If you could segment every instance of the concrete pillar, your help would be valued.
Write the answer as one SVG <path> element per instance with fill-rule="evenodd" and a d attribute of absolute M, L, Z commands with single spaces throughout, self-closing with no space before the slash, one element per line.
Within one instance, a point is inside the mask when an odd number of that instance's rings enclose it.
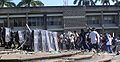
<path fill-rule="evenodd" d="M 26 13 L 26 24 L 28 24 L 28 13 Z"/>
<path fill-rule="evenodd" d="M 63 32 L 65 32 L 65 20 L 63 16 L 63 23 L 62 21 L 63 25 L 63 30 L 64 28 Z"/>
<path fill-rule="evenodd" d="M 104 23 L 104 19 L 102 18 L 104 18 L 102 9 L 101 11 L 101 20 L 100 25 L 102 26 Z"/>
<path fill-rule="evenodd" d="M 44 17 L 44 29 L 47 30 L 47 14 L 44 14 L 43 19 Z"/>
<path fill-rule="evenodd" d="M 102 28 L 102 34 L 104 34 L 104 21 L 103 10 L 101 10 L 101 18 L 100 25 Z"/>
<path fill-rule="evenodd" d="M 120 28 L 120 11 L 118 11 L 118 25 Z"/>
<path fill-rule="evenodd" d="M 10 27 L 9 15 L 9 12 L 7 15 L 7 27 Z"/>
<path fill-rule="evenodd" d="M 118 11 L 118 26 L 119 26 L 118 30 L 118 34 L 120 34 L 119 32 L 120 30 L 120 11 Z"/>

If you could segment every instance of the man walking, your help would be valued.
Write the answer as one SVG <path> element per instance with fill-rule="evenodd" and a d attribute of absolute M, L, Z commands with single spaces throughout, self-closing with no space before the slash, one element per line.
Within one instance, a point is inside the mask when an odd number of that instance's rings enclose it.
<path fill-rule="evenodd" d="M 82 28 L 81 31 L 79 38 L 80 36 L 80 45 L 79 45 L 81 49 L 82 50 L 86 51 L 87 48 L 88 50 L 88 46 L 86 45 L 85 38 L 85 32 Z"/>
<path fill-rule="evenodd" d="M 97 31 L 95 31 L 95 28 L 92 28 L 92 30 L 90 34 L 89 35 L 90 40 L 92 45 L 92 48 L 95 49 L 98 54 L 98 45 L 99 39 L 99 35 Z"/>
<path fill-rule="evenodd" d="M 112 39 L 110 34 L 108 33 L 106 33 L 106 48 L 107 52 L 112 53 Z"/>

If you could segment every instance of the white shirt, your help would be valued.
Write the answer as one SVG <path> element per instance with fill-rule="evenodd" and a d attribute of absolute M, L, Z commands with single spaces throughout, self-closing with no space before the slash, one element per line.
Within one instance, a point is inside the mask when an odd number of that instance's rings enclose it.
<path fill-rule="evenodd" d="M 97 36 L 99 35 L 96 31 L 92 31 L 89 36 L 90 40 L 91 38 L 91 43 L 94 44 L 95 44 L 99 41 L 98 40 Z"/>
<path fill-rule="evenodd" d="M 88 37 L 89 39 L 89 33 L 90 35 L 89 31 L 88 34 L 87 32 L 85 36 L 86 40 L 86 42 Z"/>
<path fill-rule="evenodd" d="M 74 34 L 75 42 L 79 36 L 78 33 L 74 33 Z"/>
<path fill-rule="evenodd" d="M 71 36 L 70 38 L 70 42 L 74 42 L 74 36 Z"/>
<path fill-rule="evenodd" d="M 112 38 L 110 34 L 106 34 L 107 36 L 107 41 L 106 45 L 112 45 Z"/>
<path fill-rule="evenodd" d="M 60 38 L 63 38 L 63 34 L 62 35 L 61 33 Z"/>
<path fill-rule="evenodd" d="M 96 32 L 98 39 L 98 45 L 100 42 L 101 38 L 99 34 L 97 33 Z"/>

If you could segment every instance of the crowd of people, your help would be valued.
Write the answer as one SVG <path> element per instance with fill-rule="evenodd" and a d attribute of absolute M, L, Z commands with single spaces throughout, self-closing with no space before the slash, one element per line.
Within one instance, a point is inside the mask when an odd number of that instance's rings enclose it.
<path fill-rule="evenodd" d="M 0 28 L 0 46 L 3 47 L 8 48 L 6 49 L 11 48 L 16 48 L 20 46 L 18 34 L 17 32 L 12 32 L 11 30 L 10 35 L 10 39 L 6 39 L 10 41 L 6 41 L 5 36 L 6 38 L 5 34 L 6 36 L 5 29 L 6 28 Z M 9 36 L 8 35 L 8 37 L 9 37 Z M 16 44 L 17 44 L 17 45 L 16 46 Z"/>
<path fill-rule="evenodd" d="M 0 47 L 5 47 L 7 49 L 13 49 L 20 48 L 20 47 L 22 43 L 20 43 L 25 41 L 18 38 L 20 38 L 18 31 L 13 31 L 11 30 L 7 32 L 9 33 L 6 33 L 6 31 L 5 27 L 1 27 L 0 30 Z M 28 39 L 30 36 L 30 35 L 29 35 L 25 38 Z M 29 40 L 26 40 L 26 42 L 27 41 Z M 32 39 L 31 41 L 33 41 Z M 29 47 L 31 47 L 30 45 Z M 24 37 L 25 37 L 25 36 L 24 35 Z"/>
<path fill-rule="evenodd" d="M 110 33 L 105 33 L 99 34 L 96 30 L 95 28 L 91 28 L 93 29 L 88 29 L 86 33 L 83 28 L 82 30 L 81 28 L 81 32 L 79 33 L 75 31 L 73 32 L 68 31 L 67 33 L 60 34 L 59 37 L 59 48 L 62 50 L 74 50 L 89 51 L 93 51 L 98 53 L 99 52 L 105 52 L 112 53 L 117 51 L 116 47 L 117 49 L 117 44 L 116 44 L 118 40 L 118 38 L 117 37 L 119 37 L 120 39 L 120 35 L 119 35 L 116 37 L 111 35 Z"/>
<path fill-rule="evenodd" d="M 93 29 L 88 29 L 85 33 L 84 29 L 81 29 L 80 33 L 76 31 L 73 32 L 69 31 L 66 33 L 65 33 L 58 35 L 58 45 L 60 50 L 76 50 L 87 51 L 91 52 L 89 51 L 100 52 L 105 52 L 112 53 L 117 51 L 117 47 L 118 43 L 117 45 L 118 40 L 120 40 L 120 35 L 116 36 L 112 35 L 109 33 L 105 33 L 99 34 L 96 30 L 95 28 L 91 28 Z M 5 28 L 0 28 L 0 46 L 7 48 L 17 48 L 21 46 L 19 36 L 18 31 L 16 32 L 12 32 L 11 30 L 10 34 L 10 38 L 8 42 L 5 40 Z M 30 39 L 32 42 L 33 40 L 33 39 L 31 40 L 31 36 Z M 27 36 L 28 37 L 29 39 L 29 36 Z M 28 41 L 27 39 L 26 41 Z M 33 38 L 33 35 L 32 37 Z"/>

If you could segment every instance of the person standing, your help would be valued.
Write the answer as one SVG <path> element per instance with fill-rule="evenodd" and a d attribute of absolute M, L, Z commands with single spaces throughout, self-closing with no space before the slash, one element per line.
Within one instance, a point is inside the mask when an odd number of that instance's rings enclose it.
<path fill-rule="evenodd" d="M 13 48 L 15 48 L 15 44 L 13 40 L 14 38 L 14 34 L 11 30 L 10 35 L 10 42 L 7 44 L 9 44 L 9 48 L 12 48 L 12 44 L 13 44 Z"/>
<path fill-rule="evenodd" d="M 0 42 L 1 46 L 0 44 L 1 47 L 3 43 L 2 40 L 2 28 L 0 26 Z"/>
<path fill-rule="evenodd" d="M 90 28 L 89 28 L 86 33 L 85 36 L 85 40 L 88 46 L 89 53 L 92 49 L 92 45 L 89 37 L 91 30 Z"/>
<path fill-rule="evenodd" d="M 79 50 L 79 44 L 78 46 L 79 41 L 78 40 L 79 36 L 77 32 L 75 30 L 73 34 L 74 34 L 74 39 L 75 49 Z"/>
<path fill-rule="evenodd" d="M 112 49 L 115 54 L 116 51 L 116 47 L 117 39 L 114 37 L 113 36 L 112 43 L 112 47 L 113 45 Z"/>
<path fill-rule="evenodd" d="M 75 43 L 74 45 L 75 39 L 74 41 L 74 36 L 75 35 L 71 34 L 70 39 L 70 45 L 71 47 L 69 48 L 73 50 L 75 47 Z"/>
<path fill-rule="evenodd" d="M 1 46 L 5 47 L 6 44 L 5 39 L 5 31 L 6 31 L 5 27 L 3 27 L 2 32 L 2 40 L 3 42 Z"/>
<path fill-rule="evenodd" d="M 112 53 L 112 39 L 110 34 L 106 33 L 106 51 L 110 53 Z"/>
<path fill-rule="evenodd" d="M 98 49 L 99 38 L 98 35 L 99 35 L 97 31 L 95 31 L 95 28 L 92 28 L 91 33 L 90 32 L 89 36 L 92 46 L 92 48 L 96 50 L 97 54 L 99 52 Z"/>
<path fill-rule="evenodd" d="M 80 45 L 79 45 L 81 49 L 82 50 L 86 51 L 87 48 L 88 50 L 88 48 L 85 41 L 85 32 L 82 28 L 81 31 L 79 38 L 80 36 Z"/>
<path fill-rule="evenodd" d="M 59 49 L 62 50 L 63 50 L 63 41 L 62 43 L 63 39 L 63 34 L 60 34 L 59 36 L 59 40 L 58 45 L 59 43 Z"/>

